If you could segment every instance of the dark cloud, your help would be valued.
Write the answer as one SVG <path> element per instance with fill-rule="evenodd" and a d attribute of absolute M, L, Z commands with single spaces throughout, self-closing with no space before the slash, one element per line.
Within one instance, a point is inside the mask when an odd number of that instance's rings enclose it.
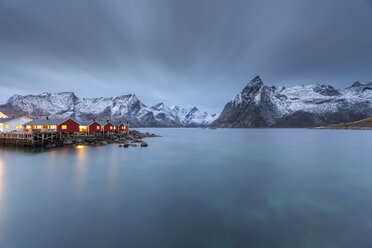
<path fill-rule="evenodd" d="M 134 92 L 147 104 L 154 104 L 160 101 L 167 103 L 189 106 L 196 105 L 209 110 L 219 111 L 254 75 L 260 74 L 267 84 L 277 84 L 290 85 L 316 82 L 332 84 L 339 87 L 346 87 L 354 81 L 372 81 L 372 4 L 370 0 L 287 0 L 277 1 L 239 0 L 233 1 L 211 0 L 104 0 L 32 0 L 0 0 L 0 100 L 4 101 L 14 93 L 26 94 L 47 91 L 73 91 L 80 96 L 112 96 Z"/>

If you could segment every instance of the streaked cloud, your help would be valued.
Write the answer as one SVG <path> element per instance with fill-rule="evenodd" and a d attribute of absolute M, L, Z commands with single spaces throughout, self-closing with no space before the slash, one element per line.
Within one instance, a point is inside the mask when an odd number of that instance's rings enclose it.
<path fill-rule="evenodd" d="M 354 81 L 372 81 L 372 9 L 370 0 L 316 0 L 312 1 L 302 0 L 265 1 L 249 0 L 224 1 L 220 0 L 104 0 L 32 0 L 0 0 L 0 98 L 2 102 L 15 93 L 24 94 L 48 91 L 74 91 L 77 95 L 85 97 L 98 96 L 115 96 L 120 94 L 135 93 L 148 105 L 163 101 L 168 105 L 199 106 L 208 110 L 218 111 L 255 75 L 260 74 L 266 84 L 295 85 L 315 82 L 332 84 L 339 87 L 346 87 Z"/>

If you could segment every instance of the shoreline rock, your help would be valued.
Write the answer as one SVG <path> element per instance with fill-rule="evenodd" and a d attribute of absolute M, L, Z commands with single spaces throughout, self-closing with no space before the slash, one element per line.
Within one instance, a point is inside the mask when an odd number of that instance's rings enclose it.
<path fill-rule="evenodd" d="M 142 140 L 145 138 L 161 137 L 154 134 L 146 133 L 142 133 L 133 129 L 128 132 L 124 133 L 116 133 L 104 134 L 100 133 L 87 135 L 81 134 L 70 134 L 64 133 L 60 134 L 54 133 L 45 133 L 46 137 L 39 135 L 35 134 L 33 141 L 33 143 L 27 142 L 29 143 L 8 142 L 4 139 L 1 140 L 1 146 L 14 146 L 27 148 L 46 148 L 69 147 L 88 146 L 105 146 L 109 144 L 118 144 L 119 147 L 136 147 L 142 145 L 142 147 L 148 146 L 148 144 Z"/>

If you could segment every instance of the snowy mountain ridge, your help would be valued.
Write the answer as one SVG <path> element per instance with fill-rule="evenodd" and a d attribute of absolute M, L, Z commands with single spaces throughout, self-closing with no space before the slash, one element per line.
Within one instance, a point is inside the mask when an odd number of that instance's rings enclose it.
<path fill-rule="evenodd" d="M 104 120 L 108 119 L 115 120 L 124 120 L 133 125 L 148 127 L 192 127 L 207 126 L 212 123 L 217 116 L 216 114 L 212 115 L 201 111 L 195 107 L 187 109 L 176 106 L 168 107 L 162 103 L 157 104 L 149 107 L 144 104 L 133 94 L 124 95 L 116 97 L 84 98 L 79 98 L 72 92 L 68 92 L 48 93 L 47 92 L 37 95 L 13 95 L 4 105 L 0 105 L 0 109 L 11 116 L 19 116 L 24 115 L 33 118 L 39 118 L 43 116 L 48 116 L 51 118 L 75 118 L 78 120 L 86 120 L 99 119 Z"/>
<path fill-rule="evenodd" d="M 229 102 L 225 106 L 218 119 L 213 122 L 212 126 L 221 127 L 312 127 L 342 122 L 355 121 L 372 116 L 372 82 L 364 84 L 357 82 L 345 89 L 337 89 L 329 85 L 323 85 L 315 84 L 296 86 L 287 88 L 283 87 L 265 86 L 258 75 L 238 94 Z"/>

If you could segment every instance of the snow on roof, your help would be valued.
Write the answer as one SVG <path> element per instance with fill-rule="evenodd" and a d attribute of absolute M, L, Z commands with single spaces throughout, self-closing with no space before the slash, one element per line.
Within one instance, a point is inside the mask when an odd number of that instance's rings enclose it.
<path fill-rule="evenodd" d="M 109 121 L 97 121 L 97 123 L 98 123 L 102 126 L 106 126 L 104 125 L 110 124 L 115 125 L 113 122 Z"/>
<path fill-rule="evenodd" d="M 0 123 L 4 123 L 14 120 L 19 118 L 0 118 Z"/>
<path fill-rule="evenodd" d="M 9 117 L 2 112 L 0 112 L 0 118 L 7 118 Z"/>
<path fill-rule="evenodd" d="M 58 125 L 67 120 L 69 119 L 36 119 L 34 120 L 33 120 L 25 124 L 26 125 Z"/>
<path fill-rule="evenodd" d="M 110 122 L 116 126 L 119 126 L 123 124 L 123 122 Z"/>

